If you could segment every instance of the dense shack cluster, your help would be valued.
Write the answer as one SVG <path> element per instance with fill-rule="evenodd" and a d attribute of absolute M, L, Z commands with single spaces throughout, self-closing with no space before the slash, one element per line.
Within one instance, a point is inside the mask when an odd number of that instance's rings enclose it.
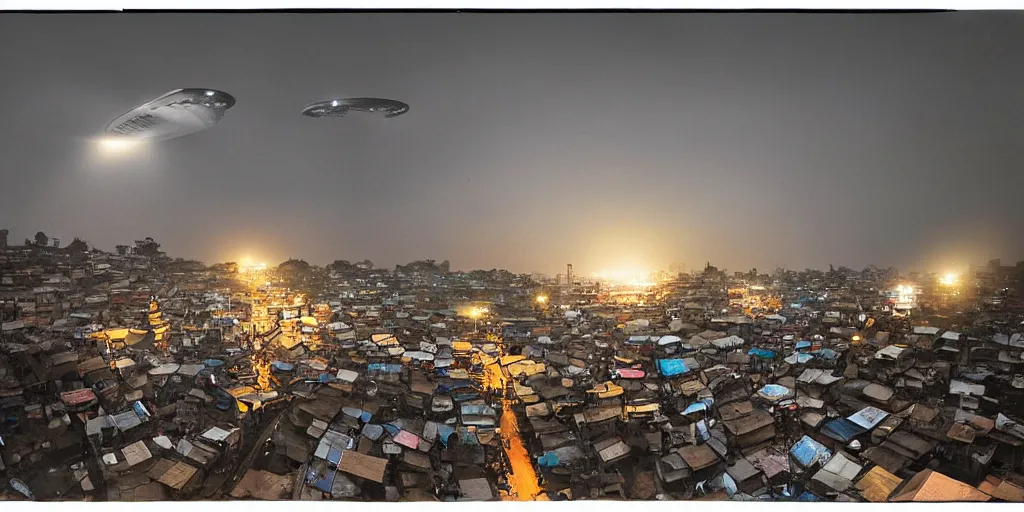
<path fill-rule="evenodd" d="M 1024 501 L 1024 369 L 1018 267 L 980 266 L 958 282 L 880 269 L 728 274 L 709 265 L 699 272 L 664 272 L 648 281 L 620 284 L 562 276 L 556 279 L 498 271 L 459 272 L 430 260 L 380 270 L 368 261 L 316 267 L 297 259 L 275 266 L 201 263 L 169 258 L 151 238 L 109 253 L 78 246 L 62 249 L 35 243 L 1 248 L 0 297 L 3 301 L 0 349 L 0 469 L 3 499 L 71 500 L 268 499 L 403 501 L 650 499 L 849 501 Z"/>

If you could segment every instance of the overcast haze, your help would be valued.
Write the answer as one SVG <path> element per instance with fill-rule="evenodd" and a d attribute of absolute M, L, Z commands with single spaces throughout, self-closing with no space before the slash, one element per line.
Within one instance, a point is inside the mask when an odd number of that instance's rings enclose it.
<path fill-rule="evenodd" d="M 584 273 L 617 266 L 660 267 L 678 261 L 697 268 L 707 261 L 732 270 L 877 265 L 924 268 L 1024 259 L 1024 210 L 1021 206 L 1024 120 L 1024 15 L 1015 13 L 867 14 L 397 14 L 253 14 L 43 15 L 0 14 L 0 221 L 16 244 L 40 230 L 68 241 L 77 235 L 104 249 L 152 235 L 169 254 L 212 262 L 249 254 L 272 263 L 296 256 L 317 264 L 366 258 L 387 266 L 422 258 L 450 259 L 454 267 L 556 272 L 570 262 Z M 158 145 L 144 154 L 101 157 L 90 142 L 113 117 L 179 86 L 229 91 L 238 102 L 212 129 Z M 375 96 L 404 100 L 412 110 L 393 120 L 355 113 L 343 119 L 310 119 L 298 115 L 305 103 L 342 96 Z"/>

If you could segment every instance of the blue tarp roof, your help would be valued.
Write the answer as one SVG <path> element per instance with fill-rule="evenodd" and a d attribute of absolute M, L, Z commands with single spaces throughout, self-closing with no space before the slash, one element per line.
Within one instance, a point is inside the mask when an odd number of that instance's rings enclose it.
<path fill-rule="evenodd" d="M 748 353 L 748 355 L 765 359 L 771 359 L 775 357 L 775 351 L 764 349 L 757 347 L 753 347 Z"/>
<path fill-rule="evenodd" d="M 849 420 L 863 428 L 868 429 L 872 429 L 885 419 L 890 414 L 887 412 L 872 406 L 869 406 L 848 417 Z"/>
<path fill-rule="evenodd" d="M 384 363 L 370 363 L 367 367 L 368 371 L 374 372 L 373 371 L 389 373 L 400 373 L 402 370 L 402 364 Z"/>
<path fill-rule="evenodd" d="M 275 361 L 271 363 L 272 369 L 283 372 L 289 372 L 295 369 L 293 364 L 280 361 Z"/>
<path fill-rule="evenodd" d="M 329 471 L 323 478 L 319 478 L 313 483 L 313 487 L 317 488 L 317 489 L 330 494 L 337 471 L 335 470 L 333 471 Z"/>
<path fill-rule="evenodd" d="M 774 384 L 768 384 L 759 390 L 759 393 L 772 398 L 783 397 L 791 393 L 790 389 L 780 385 Z"/>
<path fill-rule="evenodd" d="M 711 436 L 710 431 L 708 428 L 706 421 L 702 419 L 696 423 L 696 436 L 698 440 L 703 441 L 707 441 Z"/>
<path fill-rule="evenodd" d="M 659 359 L 657 362 L 659 372 L 664 376 L 669 377 L 688 373 L 690 371 L 685 364 L 682 359 Z"/>
<path fill-rule="evenodd" d="M 330 462 L 336 465 L 340 462 L 342 455 L 342 449 L 335 447 L 331 447 L 328 452 L 326 459 Z"/>
<path fill-rule="evenodd" d="M 709 410 L 711 405 L 713 404 L 713 399 L 706 399 L 694 403 L 689 405 L 682 413 L 683 415 L 687 415 L 703 411 Z"/>
<path fill-rule="evenodd" d="M 817 357 L 828 360 L 836 359 L 838 356 L 837 352 L 829 348 L 823 348 L 819 350 L 811 352 L 815 357 Z"/>
<path fill-rule="evenodd" d="M 805 435 L 798 441 L 794 445 L 790 451 L 791 456 L 802 466 L 805 468 L 812 466 L 817 462 L 825 462 L 831 458 L 832 454 L 828 449 L 808 436 Z"/>
<path fill-rule="evenodd" d="M 795 348 L 797 350 L 807 349 L 811 347 L 812 343 L 809 341 L 805 340 L 801 340 L 796 343 Z"/>
<path fill-rule="evenodd" d="M 698 401 L 698 402 L 689 404 L 685 411 L 683 411 L 683 415 L 689 415 L 703 411 L 708 411 L 708 407 L 706 403 L 703 403 Z"/>
<path fill-rule="evenodd" d="M 441 441 L 446 448 L 448 447 L 449 437 L 456 431 L 450 426 L 442 423 L 438 423 L 438 433 Z"/>
<path fill-rule="evenodd" d="M 372 441 L 375 441 L 381 437 L 384 433 L 384 429 L 381 425 L 371 424 L 368 423 L 363 426 L 362 430 L 362 434 L 366 437 Z"/>
<path fill-rule="evenodd" d="M 867 432 L 867 429 L 859 426 L 847 418 L 838 418 L 827 423 L 822 429 L 822 434 L 832 439 L 845 443 L 849 442 L 859 435 Z"/>
<path fill-rule="evenodd" d="M 538 464 L 542 467 L 551 468 L 559 466 L 559 458 L 555 452 L 549 451 L 544 454 L 538 458 Z"/>
<path fill-rule="evenodd" d="M 795 355 L 795 360 L 797 364 L 803 364 L 808 362 L 812 360 L 815 356 L 809 354 L 803 353 L 793 353 L 785 359 L 791 360 L 787 362 L 792 362 L 792 359 Z"/>
<path fill-rule="evenodd" d="M 347 407 L 343 407 L 342 412 L 347 416 L 360 419 L 363 423 L 369 422 L 372 417 L 372 413 L 368 411 L 362 410 L 357 408 Z"/>
<path fill-rule="evenodd" d="M 797 499 L 797 501 L 804 502 L 815 502 L 820 501 L 820 498 L 814 494 L 808 491 L 803 492 Z"/>

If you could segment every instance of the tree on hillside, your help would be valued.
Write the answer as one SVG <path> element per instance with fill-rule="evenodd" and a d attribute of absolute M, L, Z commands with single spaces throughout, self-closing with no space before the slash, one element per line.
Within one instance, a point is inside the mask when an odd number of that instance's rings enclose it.
<path fill-rule="evenodd" d="M 35 244 L 41 247 L 46 247 L 49 243 L 49 238 L 44 232 L 40 231 L 35 234 L 34 241 L 35 239 Z"/>
<path fill-rule="evenodd" d="M 286 273 L 302 273 L 310 270 L 310 266 L 308 262 L 300 259 L 290 259 L 278 265 L 278 271 Z"/>
<path fill-rule="evenodd" d="M 136 241 L 136 253 L 142 255 L 151 257 L 159 255 L 161 244 L 157 243 L 152 237 L 148 237 L 144 239 Z"/>
<path fill-rule="evenodd" d="M 350 262 L 346 260 L 336 260 L 329 265 L 328 266 L 329 269 L 335 272 L 350 272 L 355 266 Z"/>

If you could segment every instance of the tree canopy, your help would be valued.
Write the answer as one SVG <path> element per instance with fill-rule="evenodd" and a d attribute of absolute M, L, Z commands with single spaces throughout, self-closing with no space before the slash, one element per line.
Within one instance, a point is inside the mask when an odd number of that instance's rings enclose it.
<path fill-rule="evenodd" d="M 161 244 L 155 242 L 153 238 L 149 237 L 136 241 L 135 253 L 146 256 L 156 256 L 160 254 L 160 250 Z"/>

